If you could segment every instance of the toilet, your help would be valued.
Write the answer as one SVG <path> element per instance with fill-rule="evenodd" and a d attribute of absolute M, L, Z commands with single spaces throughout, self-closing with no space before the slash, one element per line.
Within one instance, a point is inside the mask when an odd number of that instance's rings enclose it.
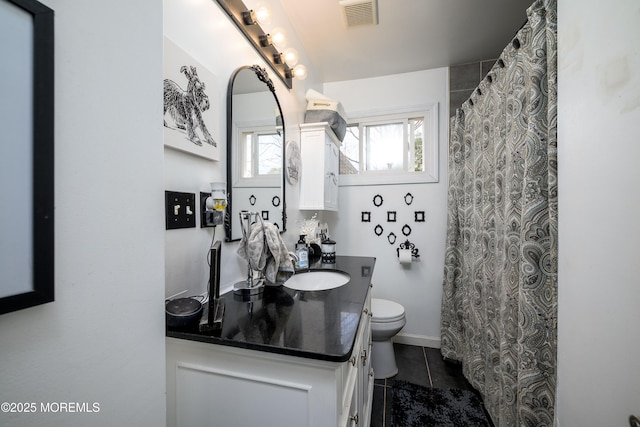
<path fill-rule="evenodd" d="M 393 301 L 382 299 L 372 298 L 371 303 L 371 307 L 372 317 L 371 321 L 372 341 L 372 357 L 371 362 L 375 379 L 381 379 L 388 378 L 397 374 L 398 370 L 396 363 L 394 350 L 392 342 L 392 338 L 402 329 L 406 322 L 405 317 L 405 310 L 402 305 Z"/>

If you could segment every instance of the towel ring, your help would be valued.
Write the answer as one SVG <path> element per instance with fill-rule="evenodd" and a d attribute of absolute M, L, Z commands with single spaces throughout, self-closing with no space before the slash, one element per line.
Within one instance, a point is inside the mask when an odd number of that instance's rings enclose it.
<path fill-rule="evenodd" d="M 250 233 L 251 225 L 255 222 L 259 221 L 262 229 L 263 244 L 266 244 L 266 234 L 264 228 L 264 222 L 261 213 L 257 212 L 243 211 L 239 212 L 241 230 L 242 230 L 243 239 L 245 242 L 245 254 L 248 266 L 247 269 L 247 280 L 234 283 L 234 293 L 243 296 L 251 296 L 261 294 L 264 289 L 264 279 L 260 276 L 257 281 L 254 281 L 253 276 L 253 267 L 246 247 Z"/>

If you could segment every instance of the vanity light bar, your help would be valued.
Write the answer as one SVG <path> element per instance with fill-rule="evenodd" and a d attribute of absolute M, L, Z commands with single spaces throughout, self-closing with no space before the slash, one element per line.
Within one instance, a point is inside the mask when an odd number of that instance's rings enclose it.
<path fill-rule="evenodd" d="M 216 0 L 219 6 L 224 10 L 234 23 L 265 61 L 277 75 L 287 88 L 291 89 L 293 76 L 292 69 L 284 62 L 274 58 L 280 58 L 280 53 L 276 47 L 271 44 L 264 42 L 269 39 L 269 34 L 265 33 L 257 21 L 250 18 L 250 11 L 241 0 Z M 253 22 L 250 25 L 245 23 L 249 21 Z"/>

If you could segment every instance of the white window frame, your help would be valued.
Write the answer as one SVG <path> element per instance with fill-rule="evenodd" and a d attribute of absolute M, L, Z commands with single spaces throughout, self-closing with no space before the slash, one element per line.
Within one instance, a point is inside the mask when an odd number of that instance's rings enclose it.
<path fill-rule="evenodd" d="M 244 168 L 242 162 L 244 151 L 244 142 L 243 138 L 244 134 L 249 133 L 260 134 L 273 133 L 273 125 L 251 123 L 253 124 L 243 124 L 235 127 L 235 141 L 232 148 L 233 152 L 234 171 L 233 182 L 233 187 L 275 187 L 281 185 L 282 173 L 265 175 L 261 175 L 253 177 L 242 177 L 241 174 Z"/>
<path fill-rule="evenodd" d="M 358 124 L 361 128 L 360 135 L 362 139 L 362 125 L 381 125 L 389 123 L 396 123 L 400 120 L 406 120 L 418 117 L 424 117 L 425 133 L 423 137 L 423 156 L 425 157 L 424 172 L 413 172 L 396 170 L 384 171 L 361 171 L 357 174 L 339 174 L 339 186 L 391 185 L 415 183 L 434 183 L 439 182 L 439 133 L 438 102 L 401 110 L 389 111 L 385 113 L 378 112 L 363 112 L 355 114 L 349 114 L 349 124 Z M 363 162 L 363 144 L 360 140 L 360 161 Z"/>

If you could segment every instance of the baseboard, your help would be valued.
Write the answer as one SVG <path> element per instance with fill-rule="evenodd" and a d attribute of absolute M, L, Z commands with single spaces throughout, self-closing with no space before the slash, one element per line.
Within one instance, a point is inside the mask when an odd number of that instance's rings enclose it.
<path fill-rule="evenodd" d="M 435 348 L 440 348 L 440 337 L 431 337 L 420 335 L 399 333 L 393 338 L 393 342 L 401 344 L 417 346 Z"/>

